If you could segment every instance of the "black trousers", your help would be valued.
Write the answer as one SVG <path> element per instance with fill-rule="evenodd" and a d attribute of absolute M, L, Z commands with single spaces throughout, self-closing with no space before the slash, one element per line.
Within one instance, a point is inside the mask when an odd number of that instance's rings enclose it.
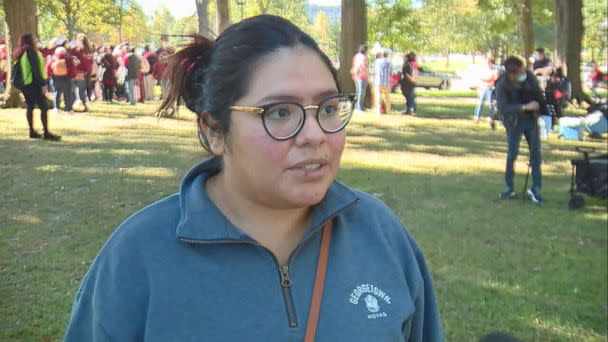
<path fill-rule="evenodd" d="M 30 85 L 25 87 L 21 90 L 25 98 L 26 104 L 27 105 L 26 114 L 30 131 L 34 131 L 33 124 L 33 111 L 36 106 L 41 109 L 41 119 L 43 126 L 45 132 L 48 132 L 48 120 L 47 116 L 48 108 L 48 104 L 43 92 L 43 86 Z"/>

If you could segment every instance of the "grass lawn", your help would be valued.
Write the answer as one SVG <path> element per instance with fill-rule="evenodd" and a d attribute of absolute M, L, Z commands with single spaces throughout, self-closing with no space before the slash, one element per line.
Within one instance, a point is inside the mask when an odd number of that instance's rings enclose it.
<path fill-rule="evenodd" d="M 569 160 L 579 156 L 572 150 L 577 145 L 593 146 L 605 152 L 607 141 L 563 142 L 552 136 L 543 144 L 544 202 L 542 208 L 520 200 L 496 201 L 503 184 L 503 171 L 506 155 L 506 138 L 503 128 L 494 133 L 484 124 L 471 122 L 474 104 L 454 100 L 420 104 L 417 117 L 396 115 L 404 107 L 400 95 L 395 97 L 395 115 L 356 114 L 348 129 L 349 137 L 339 178 L 350 185 L 380 197 L 398 214 L 423 248 L 433 274 L 447 341 L 474 341 L 484 333 L 498 330 L 511 332 L 528 341 L 607 341 L 607 202 L 587 197 L 585 208 L 574 212 L 567 209 L 571 167 Z M 51 129 L 65 137 L 62 143 L 28 140 L 24 110 L 0 110 L 0 189 L 0 341 L 53 341 L 62 339 L 76 288 L 102 244 L 120 222 L 141 207 L 177 191 L 181 177 L 193 165 L 206 157 L 197 143 L 194 116 L 183 109 L 180 119 L 158 120 L 151 115 L 155 105 L 93 104 L 91 114 L 51 115 Z M 517 163 L 517 191 L 522 189 L 526 166 L 527 147 L 522 142 L 521 157 Z"/>

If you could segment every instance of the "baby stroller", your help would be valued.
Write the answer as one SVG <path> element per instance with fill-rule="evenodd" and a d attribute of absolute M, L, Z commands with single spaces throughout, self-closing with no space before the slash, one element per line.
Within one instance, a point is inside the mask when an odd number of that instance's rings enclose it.
<path fill-rule="evenodd" d="M 584 203 L 584 198 L 576 193 L 582 193 L 590 196 L 604 199 L 608 198 L 608 154 L 594 156 L 590 157 L 589 154 L 595 152 L 595 148 L 576 147 L 577 151 L 583 154 L 583 159 L 575 159 L 571 160 L 572 170 L 569 206 L 570 211 L 583 207 Z"/>

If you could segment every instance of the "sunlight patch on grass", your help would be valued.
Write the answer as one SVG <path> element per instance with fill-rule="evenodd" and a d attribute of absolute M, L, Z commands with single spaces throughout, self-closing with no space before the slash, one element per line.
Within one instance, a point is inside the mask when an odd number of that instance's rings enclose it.
<path fill-rule="evenodd" d="M 147 177 L 164 178 L 171 178 L 176 176 L 175 170 L 165 167 L 134 167 L 132 168 L 125 168 L 121 169 L 122 173 L 129 176 Z"/>
<path fill-rule="evenodd" d="M 152 155 L 151 151 L 144 150 L 140 149 L 113 149 L 108 151 L 111 153 L 117 155 L 127 156 L 142 155 Z"/>
<path fill-rule="evenodd" d="M 28 213 L 22 213 L 24 214 L 19 214 L 12 217 L 12 220 L 19 223 L 20 224 L 30 224 L 30 225 L 43 223 L 42 222 L 42 221 L 38 216 Z"/>
<path fill-rule="evenodd" d="M 585 329 L 571 322 L 562 322 L 557 316 L 546 317 L 542 317 L 537 313 L 535 314 L 522 317 L 525 322 L 537 330 L 557 336 L 565 340 L 576 341 L 605 341 L 605 338 L 591 330 Z"/>

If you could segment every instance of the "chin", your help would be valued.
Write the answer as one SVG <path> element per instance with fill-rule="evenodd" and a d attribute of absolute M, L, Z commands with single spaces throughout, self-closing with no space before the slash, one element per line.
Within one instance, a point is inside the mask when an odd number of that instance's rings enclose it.
<path fill-rule="evenodd" d="M 314 185 L 316 186 L 308 185 L 310 186 L 303 185 L 302 188 L 297 191 L 290 196 L 291 200 L 290 202 L 294 203 L 298 207 L 307 207 L 315 205 L 322 201 L 330 185 Z"/>

